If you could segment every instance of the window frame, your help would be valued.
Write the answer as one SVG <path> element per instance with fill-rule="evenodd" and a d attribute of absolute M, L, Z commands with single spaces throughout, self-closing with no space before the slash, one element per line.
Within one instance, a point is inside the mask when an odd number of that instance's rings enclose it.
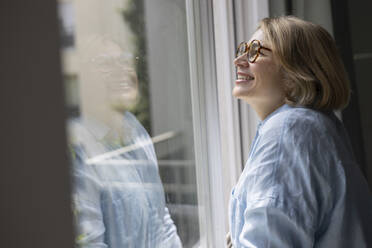
<path fill-rule="evenodd" d="M 195 153 L 199 209 L 200 239 L 200 247 L 224 247 L 225 241 L 225 236 L 228 230 L 227 219 L 227 207 L 228 197 L 226 197 L 226 185 L 230 174 L 224 174 L 226 167 L 224 167 L 226 155 L 221 148 L 224 141 L 221 134 L 221 124 L 226 125 L 221 120 L 221 110 L 218 79 L 216 64 L 218 60 L 216 57 L 216 46 L 214 32 L 214 20 L 215 2 L 211 0 L 204 1 L 188 0 L 186 5 L 189 48 L 189 54 L 190 76 L 194 134 Z"/>
<path fill-rule="evenodd" d="M 233 82 L 235 75 L 235 69 L 232 63 L 237 40 L 242 37 L 247 37 L 251 34 L 242 27 L 248 27 L 248 31 L 253 30 L 257 25 L 259 19 L 268 15 L 268 1 L 257 0 L 248 2 L 243 0 L 235 1 L 227 1 L 209 0 L 205 1 L 187 0 L 186 6 L 188 33 L 191 91 L 194 132 L 195 154 L 199 207 L 199 220 L 201 233 L 200 242 L 200 247 L 225 247 L 225 236 L 229 229 L 228 218 L 228 204 L 231 190 L 237 181 L 241 172 L 248 153 L 250 143 L 254 136 L 258 118 L 247 105 L 240 103 L 232 96 Z M 247 15 L 241 13 L 249 13 L 254 14 L 254 21 L 246 19 Z M 241 6 L 240 15 L 235 16 L 237 6 Z"/>
<path fill-rule="evenodd" d="M 211 37 L 210 21 L 211 17 L 210 7 L 211 1 L 200 2 L 196 0 L 186 0 L 186 7 L 189 59 L 190 82 L 192 105 L 192 110 L 194 137 L 194 144 L 197 182 L 198 201 L 199 213 L 200 239 L 199 247 L 207 247 L 215 243 L 213 240 L 213 207 L 210 191 L 211 187 L 210 172 L 210 163 L 220 164 L 219 156 L 215 157 L 214 162 L 211 158 L 210 154 L 211 146 L 208 146 L 210 134 L 214 132 L 214 128 L 208 129 L 208 125 L 207 120 L 212 118 L 207 117 L 208 112 L 206 108 L 212 100 L 207 93 L 215 93 L 216 89 L 213 83 L 208 92 L 203 82 L 214 81 L 214 70 L 213 63 L 204 63 L 204 61 L 214 61 L 213 52 L 208 44 L 212 44 Z"/>

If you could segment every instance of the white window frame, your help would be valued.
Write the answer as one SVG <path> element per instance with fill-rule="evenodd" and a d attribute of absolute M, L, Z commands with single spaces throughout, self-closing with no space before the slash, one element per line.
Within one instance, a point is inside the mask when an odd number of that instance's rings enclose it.
<path fill-rule="evenodd" d="M 213 0 L 204 1 L 188 0 L 186 5 L 189 46 L 189 55 L 191 90 L 194 133 L 195 153 L 199 208 L 200 238 L 200 247 L 224 247 L 225 241 L 225 235 L 228 229 L 225 216 L 227 212 L 225 195 L 220 193 L 225 191 L 225 182 L 226 176 L 223 176 L 223 157 L 221 151 L 221 137 L 217 86 L 215 48 L 213 31 Z"/>
<path fill-rule="evenodd" d="M 210 0 L 186 0 L 188 35 L 190 75 L 194 133 L 195 154 L 199 205 L 200 247 L 225 247 L 225 236 L 229 229 L 228 222 L 228 204 L 231 190 L 237 181 L 242 169 L 250 144 L 255 132 L 258 118 L 246 104 L 240 103 L 232 96 L 233 82 L 235 75 L 235 69 L 232 63 L 237 40 L 248 39 L 252 32 L 257 26 L 258 20 L 268 15 L 268 0 L 256 0 L 250 1 L 240 0 L 232 1 Z"/>
<path fill-rule="evenodd" d="M 199 214 L 200 236 L 200 247 L 217 247 L 216 244 L 214 216 L 215 208 L 213 207 L 216 200 L 212 200 L 214 194 L 211 194 L 214 175 L 211 175 L 211 171 L 218 172 L 219 170 L 211 170 L 210 166 L 214 163 L 217 167 L 221 165 L 220 156 L 212 156 L 219 147 L 218 140 L 215 141 L 218 143 L 212 143 L 211 138 L 218 137 L 218 125 L 213 125 L 209 122 L 216 119 L 219 110 L 206 107 L 211 105 L 217 106 L 216 101 L 216 85 L 211 82 L 215 82 L 214 53 L 213 48 L 208 44 L 213 44 L 212 25 L 211 19 L 212 15 L 211 10 L 211 1 L 186 0 L 186 8 L 188 35 L 190 75 L 193 120 L 196 168 L 198 195 Z"/>

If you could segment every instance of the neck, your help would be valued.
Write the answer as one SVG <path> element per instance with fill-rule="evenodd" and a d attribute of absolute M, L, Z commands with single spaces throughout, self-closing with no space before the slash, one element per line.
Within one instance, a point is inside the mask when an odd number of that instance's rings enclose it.
<path fill-rule="evenodd" d="M 250 103 L 250 104 L 257 114 L 259 118 L 261 121 L 265 119 L 265 118 L 276 110 L 284 104 L 284 101 L 276 101 L 278 102 L 264 103 L 254 104 Z"/>
<path fill-rule="evenodd" d="M 99 111 L 91 113 L 87 113 L 84 118 L 85 118 L 89 121 L 92 121 L 97 123 L 95 124 L 101 125 L 110 130 L 109 133 L 114 133 L 116 137 L 116 138 L 124 136 L 123 135 L 123 118 L 124 110 L 123 112 L 117 111 L 111 108 L 105 108 L 104 111 Z"/>

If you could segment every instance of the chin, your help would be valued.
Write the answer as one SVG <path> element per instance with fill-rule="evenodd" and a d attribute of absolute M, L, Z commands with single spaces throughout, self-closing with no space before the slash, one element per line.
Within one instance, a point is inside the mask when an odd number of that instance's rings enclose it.
<path fill-rule="evenodd" d="M 243 89 L 235 87 L 232 92 L 232 95 L 236 98 L 244 100 L 251 97 L 252 95 L 252 94 L 251 90 Z"/>
<path fill-rule="evenodd" d="M 115 103 L 111 103 L 110 106 L 110 108 L 118 112 L 122 112 L 129 111 L 136 105 L 134 104 L 129 104 Z"/>
<path fill-rule="evenodd" d="M 137 99 L 132 97 L 115 97 L 117 98 L 112 98 L 110 99 L 109 104 L 111 108 L 112 109 L 119 112 L 130 111 L 137 103 Z"/>

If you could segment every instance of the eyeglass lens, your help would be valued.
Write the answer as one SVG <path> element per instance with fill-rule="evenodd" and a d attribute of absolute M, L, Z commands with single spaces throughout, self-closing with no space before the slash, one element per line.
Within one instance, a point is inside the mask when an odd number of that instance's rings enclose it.
<path fill-rule="evenodd" d="M 248 58 L 250 62 L 253 62 L 258 54 L 259 48 L 260 48 L 260 44 L 256 41 L 253 41 L 250 45 L 248 52 Z"/>
<path fill-rule="evenodd" d="M 245 42 L 241 42 L 243 43 L 240 43 L 237 50 L 236 57 L 238 57 L 244 54 L 245 52 L 246 54 L 247 47 L 247 43 Z"/>
<path fill-rule="evenodd" d="M 251 62 L 253 62 L 257 56 L 259 51 L 260 45 L 258 41 L 254 40 L 249 44 L 245 42 L 243 42 L 239 45 L 237 50 L 236 57 L 238 57 L 244 54 L 247 54 L 248 60 Z"/>

